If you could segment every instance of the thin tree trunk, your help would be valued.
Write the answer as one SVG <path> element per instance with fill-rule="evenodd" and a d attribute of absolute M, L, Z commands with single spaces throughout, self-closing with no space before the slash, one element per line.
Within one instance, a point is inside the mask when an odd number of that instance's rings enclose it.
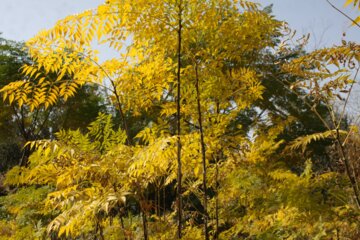
<path fill-rule="evenodd" d="M 199 81 L 198 66 L 196 63 L 195 68 L 196 80 L 195 89 L 196 87 L 197 100 L 198 120 L 200 135 L 200 140 L 202 157 L 203 173 L 203 188 L 204 194 L 203 199 L 204 215 L 204 228 L 205 240 L 209 240 L 208 224 L 208 220 L 207 199 L 207 176 L 206 155 L 206 148 L 204 138 L 204 133 L 202 123 L 201 101 L 201 98 L 199 88 Z"/>
<path fill-rule="evenodd" d="M 340 134 L 338 129 L 336 129 L 336 140 L 339 146 L 341 157 L 345 165 L 345 169 L 354 193 L 356 203 L 358 208 L 360 208 L 360 194 L 359 187 L 354 170 L 354 169 L 350 161 L 346 155 L 345 152 L 344 148 L 340 139 Z"/>
<path fill-rule="evenodd" d="M 129 239 L 127 237 L 127 236 L 124 223 L 122 215 L 120 215 L 120 221 L 121 227 L 123 231 L 125 240 Z"/>
<path fill-rule="evenodd" d="M 181 239 L 182 235 L 182 174 L 181 151 L 181 140 L 180 136 L 181 132 L 181 111 L 180 107 L 181 93 L 181 54 L 182 32 L 182 0 L 179 0 L 178 25 L 178 43 L 177 56 L 178 60 L 177 73 L 177 98 L 176 96 L 177 112 L 176 116 L 177 118 L 177 162 L 178 166 L 177 173 L 177 208 L 178 214 L 177 219 L 178 223 L 177 236 L 178 239 Z"/>
<path fill-rule="evenodd" d="M 148 240 L 149 239 L 148 234 L 147 223 L 147 219 L 146 214 L 142 207 L 141 208 L 142 218 L 143 224 L 144 240 Z"/>
<path fill-rule="evenodd" d="M 116 89 L 116 86 L 114 82 L 110 79 L 111 85 L 112 83 L 113 91 L 113 92 L 115 96 L 119 110 L 120 115 L 122 123 L 122 128 L 125 132 L 127 137 L 127 141 L 128 145 L 132 145 L 131 137 L 130 134 L 128 125 L 126 120 L 125 115 L 123 111 L 119 95 Z"/>
<path fill-rule="evenodd" d="M 217 155 L 215 161 L 216 166 L 215 179 L 216 177 L 215 182 L 216 193 L 215 200 L 215 220 L 216 218 L 215 234 L 214 239 L 216 240 L 218 239 L 219 229 L 219 200 L 218 196 L 219 184 L 219 165 L 218 167 L 219 158 Z"/>
<path fill-rule="evenodd" d="M 219 196 L 218 198 L 219 190 L 219 168 L 218 164 L 220 159 L 222 156 L 222 154 L 220 157 L 221 152 L 219 151 L 215 158 L 216 169 L 215 182 L 216 193 L 215 200 L 215 215 L 216 223 L 215 234 L 214 239 L 216 240 L 218 239 L 219 231 Z M 218 100 L 216 103 L 216 110 L 217 116 L 219 115 L 220 111 L 220 105 Z"/>
<path fill-rule="evenodd" d="M 99 232 L 100 238 L 101 240 L 105 240 L 103 232 L 103 228 L 100 224 L 99 228 Z"/>
<path fill-rule="evenodd" d="M 166 208 L 166 188 L 164 185 L 163 192 L 163 214 L 164 222 L 166 220 L 166 216 L 165 212 Z"/>
<path fill-rule="evenodd" d="M 146 213 L 147 209 L 148 209 L 146 205 L 148 199 L 146 194 L 144 197 L 144 195 L 141 191 L 141 189 L 139 185 L 138 186 L 138 190 L 140 194 L 139 197 L 139 202 L 140 212 L 142 216 L 143 232 L 144 236 L 144 240 L 148 240 L 149 238 L 147 222 L 147 218 Z"/>
<path fill-rule="evenodd" d="M 97 234 L 99 231 L 99 238 L 100 240 L 104 240 L 103 229 L 100 223 L 100 220 L 97 219 L 96 222 L 96 227 L 94 236 L 94 240 L 98 239 L 97 238 Z"/>
<path fill-rule="evenodd" d="M 161 200 L 160 191 L 161 191 L 160 187 L 157 187 L 157 206 L 156 204 L 157 212 L 157 216 L 161 217 L 160 216 L 161 212 Z"/>
<path fill-rule="evenodd" d="M 125 227 L 122 215 L 121 207 L 118 201 L 116 204 L 117 205 L 119 217 L 122 230 L 123 231 L 125 240 L 127 240 L 128 239 L 126 235 Z M 115 184 L 114 183 L 113 188 L 115 192 L 116 194 L 117 192 L 117 188 Z"/>

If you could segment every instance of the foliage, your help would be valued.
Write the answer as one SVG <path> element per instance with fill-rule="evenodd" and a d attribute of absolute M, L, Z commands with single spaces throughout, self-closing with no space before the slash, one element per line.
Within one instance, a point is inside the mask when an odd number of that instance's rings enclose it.
<path fill-rule="evenodd" d="M 0 236 L 6 239 L 173 239 L 177 236 L 183 239 L 265 239 L 355 239 L 359 237 L 359 217 L 357 173 L 354 169 L 355 150 L 346 152 L 345 144 L 352 144 L 354 150 L 358 140 L 355 127 L 343 129 L 344 112 L 336 113 L 331 105 L 335 98 L 346 99 L 346 91 L 351 91 L 354 80 L 350 78 L 353 68 L 357 69 L 358 45 L 344 42 L 342 46 L 318 50 L 308 54 L 283 56 L 294 51 L 281 45 L 280 40 L 283 36 L 283 25 L 257 4 L 250 1 L 153 0 L 149 1 L 108 0 L 97 8 L 60 20 L 52 29 L 41 32 L 26 43 L 30 60 L 21 68 L 22 80 L 12 81 L 0 90 L 8 106 L 26 110 L 31 116 L 61 106 L 49 119 L 55 122 L 61 114 L 76 114 L 84 93 L 90 92 L 88 100 L 81 103 L 86 112 L 99 112 L 96 120 L 82 123 L 76 119 L 64 123 L 68 131 L 54 125 L 54 138 L 40 140 L 31 137 L 24 147 L 32 151 L 26 165 L 14 167 L 6 173 L 4 184 L 9 188 L 9 193 L 1 198 Z M 300 146 L 304 150 L 315 141 L 327 138 L 345 166 L 345 171 L 330 171 L 313 167 L 312 158 L 300 154 L 292 155 Z M 294 129 L 294 122 L 301 121 L 301 109 L 307 114 L 312 110 L 323 127 Z M 92 47 L 94 41 L 107 44 L 118 53 L 118 57 L 101 62 Z M 113 115 L 100 112 L 105 109 L 98 104 L 104 96 L 117 111 Z M 290 82 L 279 90 L 270 84 L 280 75 L 280 84 L 288 77 Z M 299 158 L 302 164 L 301 170 L 294 170 L 289 164 L 294 158 Z M 291 89 L 294 93 L 275 98 L 277 90 L 282 93 Z M 301 107 L 296 111 L 285 105 L 290 103 Z M 92 93 L 105 93 L 109 95 L 96 96 Z M 328 115 L 319 111 L 329 109 Z M 77 129 L 76 124 L 87 129 Z"/>
<path fill-rule="evenodd" d="M 0 132 L 2 149 L 9 149 L 9 152 L 3 151 L 0 157 L 3 166 L 1 169 L 2 172 L 15 165 L 19 162 L 20 154 L 23 159 L 27 158 L 29 153 L 27 149 L 19 150 L 26 141 L 45 138 L 52 138 L 55 132 L 63 128 L 71 128 L 75 129 L 79 128 L 86 129 L 87 125 L 96 118 L 98 112 L 105 109 L 102 105 L 104 99 L 99 95 L 99 91 L 97 87 L 91 87 L 86 85 L 79 89 L 77 97 L 73 98 L 68 103 L 63 102 L 48 110 L 40 109 L 30 113 L 28 106 L 16 106 L 5 103 L 0 104 L 1 111 L 0 118 Z M 24 44 L 0 38 L 0 86 L 3 87 L 17 81 L 23 77 L 19 70 L 23 64 L 33 64 L 27 52 L 24 48 Z M 14 158 L 9 158 L 10 154 Z M 24 165 L 26 161 L 22 161 Z"/>

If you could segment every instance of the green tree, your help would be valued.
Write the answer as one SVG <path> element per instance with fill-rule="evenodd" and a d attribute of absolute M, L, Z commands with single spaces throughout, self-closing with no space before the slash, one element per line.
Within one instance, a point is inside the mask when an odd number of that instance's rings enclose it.
<path fill-rule="evenodd" d="M 2 102 L 0 106 L 1 110 L 0 117 L 0 128 L 1 144 L 3 151 L 1 169 L 4 171 L 11 166 L 19 163 L 19 159 L 26 159 L 29 153 L 24 149 L 22 158 L 20 154 L 20 149 L 22 145 L 28 141 L 46 138 L 54 138 L 54 133 L 64 128 L 70 128 L 74 129 L 81 128 L 82 130 L 86 129 L 87 125 L 97 117 L 99 111 L 106 111 L 103 100 L 103 93 L 97 87 L 84 85 L 79 91 L 79 94 L 66 103 L 64 102 L 48 110 L 38 109 L 34 112 L 30 112 L 26 106 L 16 106 L 7 104 Z M 0 85 L 3 87 L 22 78 L 21 67 L 25 64 L 31 64 L 31 61 L 23 45 L 25 44 L 0 38 L 1 43 L 0 48 Z"/>

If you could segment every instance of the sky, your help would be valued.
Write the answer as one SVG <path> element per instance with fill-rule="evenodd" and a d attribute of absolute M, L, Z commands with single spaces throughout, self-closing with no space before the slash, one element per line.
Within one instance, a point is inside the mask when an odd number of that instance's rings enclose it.
<path fill-rule="evenodd" d="M 330 46 L 341 41 L 343 31 L 347 33 L 346 39 L 355 41 L 360 38 L 360 29 L 354 27 L 350 27 L 350 22 L 343 16 L 335 10 L 324 0 L 257 0 L 264 6 L 273 3 L 273 12 L 277 19 L 287 21 L 292 28 L 296 29 L 299 35 L 307 33 L 311 33 L 311 40 L 308 48 L 311 50 L 318 47 Z M 0 30 L 5 38 L 20 41 L 25 41 L 33 36 L 42 29 L 49 28 L 54 25 L 56 21 L 68 15 L 80 12 L 86 9 L 93 8 L 104 1 L 102 0 L 1 0 L 0 11 Z M 344 0 L 331 0 L 336 6 L 343 10 L 351 16 L 355 16 L 357 12 L 350 8 L 343 8 Z"/>
<path fill-rule="evenodd" d="M 103 0 L 0 0 L 0 31 L 5 38 L 18 41 L 24 41 L 34 36 L 38 32 L 44 29 L 49 28 L 55 25 L 56 21 L 62 19 L 68 15 L 78 13 L 90 8 L 93 8 L 103 2 Z"/>
<path fill-rule="evenodd" d="M 346 33 L 346 40 L 351 41 L 358 41 L 360 38 L 360 28 L 352 26 L 350 21 L 330 6 L 326 0 L 261 0 L 260 2 L 264 5 L 271 3 L 273 3 L 273 12 L 277 19 L 287 21 L 293 29 L 296 29 L 298 34 L 303 34 L 310 33 L 311 38 L 309 44 L 309 50 L 329 46 L 340 43 L 344 32 Z M 357 14 L 360 14 L 354 9 L 350 7 L 344 8 L 345 0 L 330 0 L 336 7 L 343 11 L 352 18 L 356 18 Z"/>
<path fill-rule="evenodd" d="M 264 7 L 273 3 L 273 13 L 278 20 L 283 20 L 289 23 L 289 26 L 297 31 L 298 36 L 309 33 L 311 35 L 307 50 L 310 51 L 318 48 L 331 46 L 340 43 L 344 32 L 346 33 L 346 40 L 351 41 L 358 41 L 360 38 L 360 28 L 350 26 L 350 21 L 343 16 L 329 5 L 326 0 L 258 0 Z M 104 2 L 104 0 L 0 0 L 0 31 L 4 38 L 19 41 L 25 41 L 30 38 L 43 29 L 50 28 L 59 20 L 70 14 L 78 13 L 90 8 L 93 8 Z M 349 7 L 344 9 L 344 4 L 345 0 L 329 0 L 340 9 L 353 18 L 360 13 Z M 103 53 L 99 56 L 101 61 L 114 56 L 114 53 L 106 47 L 96 47 Z M 357 97 L 360 95 L 360 85 L 358 91 Z"/>

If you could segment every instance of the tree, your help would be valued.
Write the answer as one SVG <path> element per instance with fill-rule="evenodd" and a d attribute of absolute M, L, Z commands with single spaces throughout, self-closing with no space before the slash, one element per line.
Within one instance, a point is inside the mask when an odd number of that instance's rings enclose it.
<path fill-rule="evenodd" d="M 290 72 L 308 81 L 299 81 L 293 84 L 291 88 L 299 88 L 306 89 L 311 97 L 311 101 L 305 102 L 313 111 L 322 122 L 327 131 L 322 134 L 316 134 L 299 139 L 294 143 L 294 147 L 305 146 L 312 141 L 321 138 L 333 138 L 338 151 L 338 155 L 345 167 L 345 171 L 351 184 L 353 190 L 355 203 L 359 209 L 360 205 L 360 193 L 357 174 L 354 168 L 354 164 L 346 153 L 346 144 L 348 139 L 353 134 L 354 126 L 344 126 L 343 123 L 345 117 L 347 104 L 357 78 L 359 70 L 358 51 L 359 47 L 356 43 L 343 40 L 341 46 L 336 46 L 329 48 L 320 49 L 297 59 L 288 64 L 284 67 L 285 71 Z M 324 103 L 331 117 L 328 121 L 319 114 L 316 107 L 319 103 Z M 343 102 L 343 108 L 337 113 L 334 107 L 334 102 L 338 99 Z M 354 4 L 358 3 L 355 0 Z"/>
<path fill-rule="evenodd" d="M 74 93 L 75 89 L 87 82 L 94 82 L 98 84 L 106 77 L 111 83 L 114 100 L 122 118 L 123 128 L 127 135 L 128 144 L 133 141 L 129 133 L 126 115 L 130 113 L 135 114 L 149 109 L 155 105 L 161 105 L 163 120 L 172 120 L 172 112 L 173 87 L 178 87 L 178 93 L 182 93 L 183 97 L 178 96 L 177 117 L 178 121 L 177 128 L 184 124 L 179 116 L 191 124 L 200 125 L 201 132 L 199 142 L 202 147 L 202 164 L 195 167 L 196 174 L 203 174 L 203 204 L 204 233 L 208 237 L 208 213 L 206 207 L 208 196 L 206 173 L 208 158 L 205 151 L 206 129 L 228 125 L 235 114 L 246 108 L 252 101 L 260 96 L 262 87 L 258 84 L 255 72 L 248 67 L 233 65 L 243 56 L 252 51 L 258 51 L 271 45 L 270 36 L 279 25 L 266 14 L 258 10 L 255 4 L 245 1 L 240 1 L 240 7 L 250 10 L 240 14 L 237 4 L 228 2 L 218 2 L 204 3 L 200 1 L 169 2 L 158 4 L 150 2 L 125 3 L 121 5 L 116 1 L 109 1 L 104 5 L 100 6 L 96 12 L 88 11 L 79 16 L 67 18 L 52 30 L 43 33 L 28 42 L 30 56 L 35 60 L 34 64 L 25 66 L 22 71 L 29 77 L 27 81 L 12 83 L 2 90 L 8 100 L 21 106 L 26 103 L 31 110 L 41 106 L 47 108 L 55 103 L 59 96 L 65 100 Z M 90 44 L 96 34 L 120 52 L 125 42 L 131 35 L 131 42 L 120 60 L 113 59 L 102 64 L 97 63 L 95 54 L 90 48 Z M 181 140 L 184 149 L 189 148 L 182 159 L 178 153 L 178 186 L 179 238 L 181 234 L 181 196 L 182 192 L 181 177 L 189 178 L 181 172 L 180 163 L 192 162 L 192 153 L 198 147 L 193 141 L 189 144 Z M 221 84 L 221 90 L 225 91 L 225 96 L 220 96 L 218 91 L 210 87 L 200 93 L 199 84 L 206 86 Z M 187 132 L 181 135 L 186 139 L 199 136 L 196 129 L 187 128 Z M 173 75 L 173 62 L 178 57 L 177 76 Z M 209 25 L 209 20 L 216 16 L 217 25 Z M 251 20 L 259 23 L 257 29 L 250 27 Z M 47 76 L 56 73 L 56 79 L 48 81 Z M 153 32 L 160 28 L 165 29 L 154 36 Z M 191 93 L 192 89 L 197 89 L 196 97 Z M 188 109 L 179 109 L 179 102 Z M 209 133 L 217 136 L 222 134 L 222 130 L 217 133 Z M 200 83 L 201 79 L 207 79 L 208 83 Z M 148 28 L 140 28 L 145 22 Z M 220 44 L 225 38 L 227 45 Z M 202 112 L 209 120 L 205 122 Z M 180 76 L 184 84 L 180 86 Z M 257 30 L 263 35 L 254 34 Z M 210 148 L 209 152 L 219 151 Z M 243 41 L 240 45 L 235 39 Z M 213 120 L 219 118 L 214 126 Z M 191 19 L 200 19 L 195 23 Z M 228 32 L 230 26 L 234 32 Z M 247 97 L 243 98 L 245 92 Z"/>
<path fill-rule="evenodd" d="M 14 117 L 18 113 L 14 108 L 2 102 L 0 104 L 1 111 L 0 116 L 0 130 L 2 154 L 1 155 L 1 167 L 2 171 L 8 170 L 8 169 L 16 164 L 18 160 L 21 156 L 20 151 L 20 147 L 17 142 L 21 141 L 21 136 L 19 133 L 19 129 Z M 12 81 L 18 80 L 20 77 L 18 70 L 22 65 L 22 64 L 28 60 L 25 53 L 21 50 L 22 44 L 7 40 L 3 38 L 0 38 L 1 45 L 0 46 L 0 83 L 1 87 L 5 86 Z"/>
<path fill-rule="evenodd" d="M 359 214 L 347 198 L 350 187 L 343 175 L 332 172 L 314 172 L 311 159 L 307 160 L 303 169 L 296 172 L 289 169 L 280 150 L 286 142 L 283 134 L 291 123 L 291 116 L 276 117 L 268 114 L 270 125 L 258 120 L 250 126 L 240 125 L 249 116 L 257 114 L 257 106 L 267 107 L 284 105 L 271 111 L 288 110 L 283 102 L 290 101 L 300 105 L 289 93 L 283 101 L 267 106 L 263 103 L 272 96 L 270 87 L 266 90 L 264 73 L 268 66 L 260 66 L 266 56 L 280 48 L 277 38 L 282 36 L 282 24 L 250 1 L 209 1 L 191 0 L 145 1 L 109 0 L 98 8 L 60 20 L 54 28 L 40 33 L 27 43 L 32 62 L 23 67 L 24 80 L 13 82 L 0 90 L 9 103 L 35 111 L 40 108 L 48 109 L 60 102 L 69 101 L 84 84 L 91 84 L 107 91 L 120 119 L 120 128 L 114 125 L 112 116 L 101 113 L 86 131 L 72 130 L 57 132 L 56 139 L 31 141 L 25 145 L 33 150 L 27 166 L 13 168 L 6 174 L 6 184 L 20 188 L 2 199 L 3 211 L 8 217 L 0 225 L 7 238 L 15 238 L 21 235 L 48 237 L 52 239 L 65 238 L 130 239 L 134 238 L 191 239 L 270 239 L 279 238 L 307 239 L 328 236 L 358 237 Z M 100 63 L 90 45 L 96 40 L 106 43 L 119 53 L 118 57 Z M 293 148 L 305 145 L 315 139 L 333 136 L 333 130 L 324 134 L 307 136 L 294 141 Z M 288 66 L 288 76 L 299 76 L 296 80 L 309 79 L 306 71 L 296 71 L 296 61 Z M 41 191 L 33 206 L 19 204 L 19 199 L 30 196 Z M 279 66 L 271 64 L 270 69 L 276 73 L 281 70 Z M 31 222 L 37 228 L 26 228 L 25 222 Z M 254 137 L 247 136 L 250 130 L 254 132 Z"/>
<path fill-rule="evenodd" d="M 5 158 L 3 171 L 17 163 L 21 159 L 24 164 L 28 154 L 26 148 L 23 152 L 23 157 L 19 156 L 21 146 L 28 141 L 46 138 L 53 138 L 53 134 L 61 129 L 70 127 L 75 129 L 80 128 L 85 129 L 87 125 L 95 119 L 99 111 L 106 109 L 101 105 L 103 101 L 98 89 L 96 87 L 84 86 L 79 91 L 78 96 L 67 103 L 60 104 L 47 110 L 39 109 L 33 112 L 29 112 L 29 109 L 25 106 L 17 106 L 1 103 L 1 121 L 0 132 L 3 149 L 7 149 L 6 145 L 9 145 L 11 151 L 15 152 L 19 151 L 19 153 L 13 154 L 13 158 L 6 160 L 6 153 L 3 155 Z M 1 66 L 0 71 L 0 83 L 2 87 L 17 81 L 23 77 L 20 72 L 21 67 L 25 64 L 32 64 L 23 43 L 19 43 L 1 38 L 0 55 Z"/>

